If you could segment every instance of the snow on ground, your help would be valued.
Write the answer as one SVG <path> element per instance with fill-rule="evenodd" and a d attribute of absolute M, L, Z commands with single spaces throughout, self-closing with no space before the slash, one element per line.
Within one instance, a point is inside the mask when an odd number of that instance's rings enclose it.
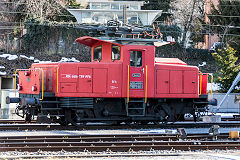
<path fill-rule="evenodd" d="M 204 62 L 201 63 L 203 64 L 199 64 L 198 67 L 201 67 L 206 65 L 206 64 L 205 60 Z"/>
<path fill-rule="evenodd" d="M 68 61 L 77 62 L 81 62 L 75 59 L 77 58 L 71 57 L 73 58 L 68 58 L 62 57 L 62 59 L 58 62 L 70 62 Z"/>
<path fill-rule="evenodd" d="M 0 57 L 5 58 L 7 58 L 9 60 L 14 60 L 18 58 L 18 56 L 17 55 L 7 54 L 1 54 Z"/>
<path fill-rule="evenodd" d="M 160 150 L 142 151 L 114 152 L 110 151 L 98 152 L 88 152 L 90 151 L 82 152 L 77 151 L 73 152 L 69 152 L 62 150 L 63 151 L 51 152 L 44 151 L 32 152 L 19 152 L 15 151 L 5 152 L 0 152 L 0 157 L 3 159 L 37 159 L 58 160 L 56 159 L 68 160 L 72 159 L 77 160 L 127 160 L 131 159 L 136 160 L 160 160 L 158 159 L 165 160 L 190 160 L 188 159 L 195 160 L 239 160 L 240 154 L 240 150 L 204 150 L 190 151 L 168 150 Z"/>
<path fill-rule="evenodd" d="M 37 59 L 34 59 L 34 62 L 37 63 L 51 63 L 53 61 L 41 61 Z"/>
<path fill-rule="evenodd" d="M 0 70 L 0 75 L 6 75 L 8 73 L 5 72 L 1 72 Z"/>
<path fill-rule="evenodd" d="M 72 159 L 77 160 L 127 160 L 131 159 L 136 160 L 147 160 L 145 159 L 154 160 L 160 160 L 158 159 L 165 160 L 190 160 L 188 159 L 195 160 L 239 160 L 240 152 L 239 150 L 204 150 L 190 151 L 168 150 L 162 150 L 140 151 L 117 152 L 108 151 L 98 152 L 88 152 L 90 151 L 81 152 L 79 151 L 69 152 L 62 150 L 63 151 L 50 152 L 46 151 L 30 152 L 19 152 L 15 151 L 5 152 L 0 152 L 0 157 L 3 159 L 40 159 L 55 160 L 59 159 L 68 160 Z"/>
<path fill-rule="evenodd" d="M 24 55 L 17 56 L 19 55 L 5 54 L 0 54 L 0 57 L 3 58 L 7 58 L 9 60 L 14 60 L 18 58 L 19 57 L 24 58 L 30 60 L 32 60 L 36 63 L 49 63 L 53 61 L 42 61 L 37 59 L 32 56 L 29 57 Z M 80 61 L 73 57 L 71 58 L 61 57 L 63 58 L 59 61 L 57 62 L 80 62 Z M 2 67 L 6 68 L 3 66 L 0 66 L 0 70 L 1 69 L 2 69 L 1 67 Z"/>

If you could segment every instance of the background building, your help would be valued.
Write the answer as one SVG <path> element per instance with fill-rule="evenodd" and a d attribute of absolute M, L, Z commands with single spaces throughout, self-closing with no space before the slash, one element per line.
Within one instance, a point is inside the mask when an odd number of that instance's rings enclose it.
<path fill-rule="evenodd" d="M 99 24 L 105 24 L 110 20 L 117 20 L 123 23 L 124 21 L 123 11 L 125 7 L 126 9 L 125 17 L 126 19 L 126 23 L 131 24 L 151 25 L 157 18 L 161 16 L 162 11 L 160 10 L 141 10 L 141 8 L 144 4 L 146 2 L 142 1 L 88 1 L 84 1 L 85 3 L 81 4 L 85 7 L 82 9 L 68 9 L 69 12 L 73 15 L 74 15 L 77 20 L 78 23 Z"/>

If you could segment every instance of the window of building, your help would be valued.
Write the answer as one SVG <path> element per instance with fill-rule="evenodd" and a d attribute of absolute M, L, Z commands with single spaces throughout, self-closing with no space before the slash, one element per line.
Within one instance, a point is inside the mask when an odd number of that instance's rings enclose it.
<path fill-rule="evenodd" d="M 142 65 L 142 51 L 131 51 L 130 54 L 130 66 L 139 67 L 143 66 Z"/>
<path fill-rule="evenodd" d="M 120 60 L 120 46 L 114 45 L 113 43 L 112 48 L 112 60 Z"/>
<path fill-rule="evenodd" d="M 120 10 L 124 10 L 123 9 L 125 6 L 128 10 L 129 8 L 129 4 L 120 4 Z"/>
<path fill-rule="evenodd" d="M 93 59 L 96 60 L 100 61 L 102 58 L 102 45 L 101 45 L 99 46 L 98 46 L 94 48 L 94 52 Z"/>
<path fill-rule="evenodd" d="M 138 5 L 134 5 L 133 4 L 129 5 L 129 10 L 138 10 Z"/>
<path fill-rule="evenodd" d="M 110 9 L 110 3 L 102 3 L 101 5 L 101 9 Z"/>
<path fill-rule="evenodd" d="M 92 8 L 90 9 L 101 9 L 101 4 L 99 3 L 92 3 Z"/>
<path fill-rule="evenodd" d="M 116 4 L 112 3 L 111 5 L 111 9 L 118 10 L 119 10 L 119 4 Z"/>

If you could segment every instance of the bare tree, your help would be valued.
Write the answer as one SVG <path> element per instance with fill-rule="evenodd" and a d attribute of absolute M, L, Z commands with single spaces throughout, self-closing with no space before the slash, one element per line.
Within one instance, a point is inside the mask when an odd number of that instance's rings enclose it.
<path fill-rule="evenodd" d="M 18 29 L 22 22 L 23 22 L 30 17 L 40 18 L 42 20 L 46 20 L 55 21 L 60 19 L 61 15 L 69 14 L 68 13 L 66 9 L 66 6 L 69 1 L 63 0 L 0 0 L 0 49 L 6 49 L 8 52 L 9 44 L 9 36 L 13 35 L 13 33 L 15 38 L 16 34 L 14 32 Z"/>
<path fill-rule="evenodd" d="M 187 42 L 187 38 L 190 33 L 190 30 L 199 22 L 198 19 L 200 17 L 204 16 L 202 12 L 204 5 L 204 0 L 176 0 L 172 2 L 171 1 L 171 6 L 174 10 L 174 14 L 173 14 L 175 21 L 175 23 L 179 24 L 183 28 L 183 32 L 182 39 L 181 41 L 183 46 L 186 47 Z"/>
<path fill-rule="evenodd" d="M 17 9 L 25 14 L 16 18 L 20 18 L 21 17 L 23 19 L 27 18 L 30 16 L 32 16 L 40 18 L 43 20 L 54 20 L 59 14 L 63 14 L 65 7 L 67 3 L 65 0 L 23 0 L 25 3 L 23 5 L 19 5 Z"/>

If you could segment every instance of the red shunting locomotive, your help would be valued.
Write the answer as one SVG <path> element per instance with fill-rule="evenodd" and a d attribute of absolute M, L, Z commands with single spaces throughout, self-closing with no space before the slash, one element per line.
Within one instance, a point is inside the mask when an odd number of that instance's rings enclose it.
<path fill-rule="evenodd" d="M 28 122 L 36 115 L 39 121 L 50 120 L 65 125 L 70 124 L 77 125 L 88 122 L 109 122 L 113 123 L 128 122 L 141 122 L 139 123 L 176 121 L 183 120 L 184 114 L 189 113 L 193 115 L 196 120 L 198 112 L 205 112 L 208 108 L 208 104 L 216 104 L 215 100 L 208 100 L 207 91 L 207 74 L 199 74 L 199 69 L 194 66 L 190 66 L 176 58 L 155 58 L 155 48 L 156 40 L 143 40 L 137 39 L 133 42 L 126 39 L 105 40 L 86 36 L 76 39 L 77 42 L 85 45 L 91 47 L 91 62 L 73 62 L 33 64 L 30 69 L 18 69 L 19 77 L 19 98 L 7 97 L 7 103 L 19 103 L 16 110 L 18 115 L 24 116 Z"/>

